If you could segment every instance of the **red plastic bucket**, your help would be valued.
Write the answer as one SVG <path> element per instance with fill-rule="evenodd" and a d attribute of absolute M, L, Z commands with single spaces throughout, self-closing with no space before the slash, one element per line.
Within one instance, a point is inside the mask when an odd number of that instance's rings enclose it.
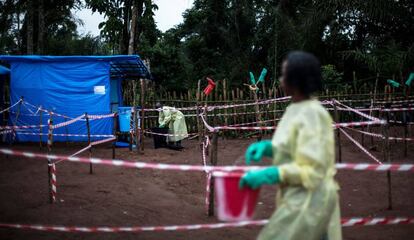
<path fill-rule="evenodd" d="M 224 221 L 243 221 L 252 219 L 254 214 L 255 209 L 260 190 L 260 188 L 255 190 L 248 188 L 239 189 L 239 181 L 243 175 L 242 173 L 234 173 L 218 172 L 214 172 L 213 174 L 215 182 L 215 193 L 217 206 L 216 211 L 219 220 Z"/>

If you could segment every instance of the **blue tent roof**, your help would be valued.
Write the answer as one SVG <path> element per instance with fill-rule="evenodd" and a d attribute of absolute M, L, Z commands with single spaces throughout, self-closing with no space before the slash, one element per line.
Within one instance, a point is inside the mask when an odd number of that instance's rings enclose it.
<path fill-rule="evenodd" d="M 0 75 L 6 75 L 10 73 L 10 69 L 9 69 L 5 67 L 0 65 Z"/>
<path fill-rule="evenodd" d="M 142 61 L 139 55 L 125 55 L 103 56 L 48 56 L 30 55 L 20 56 L 4 55 L 0 55 L 0 60 L 8 62 L 74 62 L 97 61 L 110 62 L 111 68 L 110 72 L 112 78 L 121 78 L 128 79 L 140 77 L 151 79 L 151 75 L 147 68 Z"/>

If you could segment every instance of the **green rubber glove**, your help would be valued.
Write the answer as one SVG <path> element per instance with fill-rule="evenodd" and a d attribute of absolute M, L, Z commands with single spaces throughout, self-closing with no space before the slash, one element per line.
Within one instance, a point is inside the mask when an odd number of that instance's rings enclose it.
<path fill-rule="evenodd" d="M 266 75 L 267 73 L 267 69 L 265 68 L 263 68 L 260 76 L 258 80 L 258 83 L 261 82 L 263 83 Z"/>
<path fill-rule="evenodd" d="M 248 148 L 245 154 L 245 159 L 247 166 L 248 164 L 249 166 L 252 161 L 256 162 L 260 162 L 261 161 L 263 157 L 272 157 L 273 153 L 272 144 L 270 140 L 265 140 L 251 144 Z"/>
<path fill-rule="evenodd" d="M 397 82 L 393 80 L 389 79 L 388 78 L 387 83 L 388 83 L 392 86 L 396 88 L 400 87 L 400 83 Z"/>
<path fill-rule="evenodd" d="M 409 77 L 405 83 L 407 86 L 410 86 L 414 78 L 414 73 L 410 73 Z"/>
<path fill-rule="evenodd" d="M 252 72 L 249 72 L 251 85 L 255 85 L 256 83 L 254 75 Z"/>
<path fill-rule="evenodd" d="M 254 170 L 250 171 L 243 175 L 239 182 L 239 187 L 241 188 L 245 187 L 249 187 L 253 189 L 257 189 L 263 185 L 269 185 L 278 184 L 280 181 L 280 176 L 278 167 L 269 167 L 264 169 L 258 170 Z"/>

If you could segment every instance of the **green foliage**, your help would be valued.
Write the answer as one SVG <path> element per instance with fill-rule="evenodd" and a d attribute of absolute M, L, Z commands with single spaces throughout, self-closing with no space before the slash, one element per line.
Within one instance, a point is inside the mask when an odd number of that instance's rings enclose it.
<path fill-rule="evenodd" d="M 339 84 L 341 81 L 342 83 L 343 73 L 338 72 L 335 66 L 328 64 L 330 65 L 325 65 L 321 67 L 322 73 L 322 77 L 323 83 L 324 85 L 335 84 Z"/>
<path fill-rule="evenodd" d="M 195 87 L 198 80 L 209 76 L 217 80 L 228 78 L 229 87 L 239 86 L 249 81 L 249 72 L 258 73 L 263 68 L 269 70 L 264 82 L 266 86 L 275 85 L 280 74 L 280 66 L 283 59 L 289 51 L 299 49 L 313 52 L 321 61 L 323 66 L 324 85 L 330 88 L 335 85 L 343 89 L 349 87 L 354 71 L 359 78 L 372 80 L 378 74 L 382 76 L 391 77 L 402 83 L 414 69 L 414 23 L 414 0 L 371 0 L 367 1 L 339 0 L 195 0 L 193 6 L 184 12 L 182 23 L 164 33 L 159 31 L 154 20 L 154 12 L 158 9 L 153 0 L 121 0 L 117 1 L 99 0 L 43 0 L 45 4 L 45 18 L 47 29 L 45 54 L 126 54 L 128 49 L 132 6 L 137 6 L 138 12 L 134 46 L 136 53 L 151 61 L 151 69 L 157 85 L 167 90 L 186 91 L 187 88 Z M 30 0 L 2 0 L 0 4 L 0 52 L 10 54 L 25 54 L 27 38 L 27 12 Z M 105 16 L 105 21 L 99 25 L 101 32 L 100 37 L 82 36 L 77 33 L 76 25 L 80 20 L 75 18 L 70 10 L 86 7 Z M 38 15 L 34 20 L 34 43 L 36 48 Z M 372 85 L 372 81 L 362 83 Z"/>

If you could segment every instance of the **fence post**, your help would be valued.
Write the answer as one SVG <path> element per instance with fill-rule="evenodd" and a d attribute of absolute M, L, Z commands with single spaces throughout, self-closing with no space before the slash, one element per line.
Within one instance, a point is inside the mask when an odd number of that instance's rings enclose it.
<path fill-rule="evenodd" d="M 258 96 L 256 90 L 254 90 L 253 93 L 254 100 L 255 102 L 255 106 L 256 116 L 257 126 L 260 127 L 262 126 L 261 121 L 261 117 L 260 108 L 258 102 Z M 257 140 L 257 141 L 261 141 L 263 133 L 262 134 L 262 130 L 259 130 L 259 134 Z"/>
<path fill-rule="evenodd" d="M 115 112 L 113 120 L 113 134 L 115 138 L 115 140 L 112 144 L 112 159 L 115 159 L 116 157 L 116 143 L 118 138 L 117 137 L 117 115 Z"/>
<path fill-rule="evenodd" d="M 212 135 L 211 145 L 210 152 L 210 162 L 211 166 L 217 166 L 217 154 L 218 148 L 217 150 L 218 144 L 218 132 L 214 131 Z M 210 186 L 209 205 L 208 212 L 208 216 L 214 216 L 214 208 L 215 210 L 214 197 L 215 193 L 214 192 L 214 176 L 211 177 Z"/>
<path fill-rule="evenodd" d="M 136 151 L 139 151 L 139 138 L 138 134 L 139 128 L 138 130 L 139 126 L 138 121 L 139 117 L 139 113 L 137 107 L 135 106 L 133 106 L 134 112 L 133 118 L 134 122 L 134 130 L 135 142 L 136 146 L 135 147 Z"/>
<path fill-rule="evenodd" d="M 143 132 L 145 128 L 144 122 L 145 116 L 145 83 L 144 79 L 140 79 L 141 95 L 141 115 L 142 122 L 141 120 L 140 143 L 140 147 L 141 151 L 144 151 L 144 138 L 143 140 L 144 135 Z"/>
<path fill-rule="evenodd" d="M 390 154 L 389 135 L 389 111 L 387 114 L 387 121 L 385 125 L 382 125 L 382 130 L 384 138 L 383 143 L 383 153 L 384 163 L 391 163 Z M 392 208 L 392 191 L 391 172 L 389 171 L 387 171 L 387 176 L 388 196 L 388 209 L 391 210 Z"/>
<path fill-rule="evenodd" d="M 227 81 L 225 78 L 223 81 L 223 99 L 224 103 L 223 105 L 227 104 Z M 228 115 L 227 117 L 228 112 L 227 108 L 224 108 L 224 116 L 225 126 L 228 126 Z M 224 136 L 227 137 L 227 133 L 223 133 Z"/>
<path fill-rule="evenodd" d="M 50 204 L 55 203 L 56 199 L 56 192 L 55 183 L 56 179 L 52 179 L 55 177 L 53 177 L 54 173 L 52 167 L 54 167 L 54 164 L 52 164 L 52 160 L 49 158 L 47 159 L 48 163 L 48 180 L 49 198 Z M 53 138 L 53 123 L 52 114 L 53 113 L 49 112 L 50 117 L 48 121 L 48 138 L 47 143 L 48 151 L 48 155 L 50 155 L 52 150 Z"/>
<path fill-rule="evenodd" d="M 89 118 L 87 113 L 85 113 L 86 125 L 87 129 L 88 141 L 88 146 L 90 146 L 88 153 L 89 151 L 89 158 L 93 157 L 92 156 L 92 149 L 91 142 L 90 129 L 90 125 Z M 91 162 L 90 164 L 89 173 L 92 174 L 93 172 L 93 167 Z"/>
<path fill-rule="evenodd" d="M 15 140 L 16 135 L 14 126 L 16 126 L 20 113 L 21 109 L 21 106 L 24 100 L 24 99 L 22 96 L 18 105 L 18 108 L 16 113 L 16 117 L 14 121 L 12 131 L 13 135 L 12 142 L 16 141 Z"/>
<path fill-rule="evenodd" d="M 42 148 L 42 133 L 43 135 L 42 127 L 43 123 L 42 125 L 42 115 L 43 113 L 40 105 L 39 110 L 39 141 L 40 139 L 39 143 L 40 151 Z"/>
<path fill-rule="evenodd" d="M 198 133 L 198 138 L 200 146 L 201 149 L 202 147 L 203 136 L 202 124 L 201 126 L 200 116 L 201 112 L 200 110 L 201 90 L 201 80 L 198 80 L 196 96 L 196 107 L 197 105 L 196 112 L 197 127 Z"/>
<path fill-rule="evenodd" d="M 342 161 L 342 155 L 340 131 L 340 127 L 337 127 L 336 132 L 337 130 L 337 137 L 338 155 L 338 162 L 341 163 Z M 335 121 L 336 123 L 340 123 L 340 118 L 337 107 L 336 101 L 337 100 L 333 99 L 333 105 L 334 109 Z"/>

